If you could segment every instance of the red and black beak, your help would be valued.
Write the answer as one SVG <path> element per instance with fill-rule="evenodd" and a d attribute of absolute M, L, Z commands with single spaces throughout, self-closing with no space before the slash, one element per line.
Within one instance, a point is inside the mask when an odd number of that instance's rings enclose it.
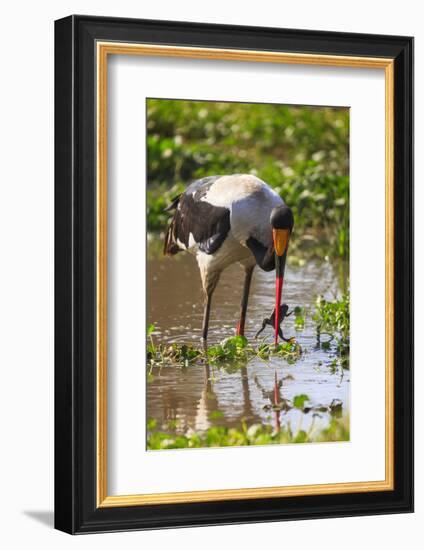
<path fill-rule="evenodd" d="M 275 256 L 276 282 L 275 318 L 275 335 L 274 342 L 276 346 L 278 343 L 278 338 L 280 322 L 280 310 L 281 300 L 284 278 L 285 265 L 288 247 L 291 233 L 290 229 L 277 229 L 273 228 L 273 237 Z"/>

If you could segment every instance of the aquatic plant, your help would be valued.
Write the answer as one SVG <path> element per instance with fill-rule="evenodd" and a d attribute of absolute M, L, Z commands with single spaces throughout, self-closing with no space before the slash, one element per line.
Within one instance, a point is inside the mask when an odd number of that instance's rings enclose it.
<path fill-rule="evenodd" d="M 305 325 L 306 319 L 306 311 L 304 307 L 296 306 L 294 309 L 295 320 L 294 325 L 296 330 L 303 330 Z"/>
<path fill-rule="evenodd" d="M 261 359 L 268 359 L 273 356 L 285 358 L 289 364 L 293 364 L 295 362 L 301 357 L 302 353 L 302 349 L 298 342 L 293 338 L 288 342 L 281 343 L 276 346 L 273 344 L 263 342 L 256 348 L 255 355 Z"/>
<path fill-rule="evenodd" d="M 147 365 L 150 369 L 154 366 L 162 366 L 167 363 L 177 366 L 187 367 L 192 362 L 201 357 L 203 351 L 196 349 L 191 345 L 174 343 L 169 345 L 157 344 L 156 345 L 153 339 L 153 334 L 156 328 L 154 324 L 149 324 L 147 328 Z"/>
<path fill-rule="evenodd" d="M 147 330 L 147 337 L 148 341 L 147 346 L 147 350 L 148 354 L 154 354 L 156 350 L 156 349 L 152 335 L 155 330 L 155 325 L 152 323 L 148 325 Z"/>
<path fill-rule="evenodd" d="M 203 432 L 189 430 L 184 434 L 179 435 L 160 431 L 154 431 L 156 424 L 149 421 L 148 428 L 147 446 L 149 450 L 188 448 L 215 447 L 256 445 L 323 442 L 334 441 L 348 441 L 350 436 L 349 427 L 349 420 L 347 416 L 342 418 L 332 417 L 326 429 L 315 430 L 313 426 L 307 431 L 300 429 L 293 431 L 290 425 L 281 426 L 280 430 L 276 431 L 269 425 L 255 424 L 248 426 L 244 423 L 238 428 L 230 428 L 222 426 L 214 426 Z"/>
<path fill-rule="evenodd" d="M 247 357 L 254 349 L 248 345 L 248 341 L 246 337 L 239 335 L 237 336 L 231 337 L 224 339 L 221 343 L 208 347 L 206 353 L 207 358 L 211 361 L 214 362 L 224 361 L 238 359 Z"/>
<path fill-rule="evenodd" d="M 169 345 L 164 345 L 160 344 L 154 347 L 153 351 L 148 345 L 147 358 L 147 363 L 149 367 L 156 366 L 162 366 L 165 364 L 169 364 L 175 366 L 180 366 L 187 367 L 196 360 L 201 358 L 203 354 L 201 350 L 197 349 L 190 345 L 173 343 Z"/>
<path fill-rule="evenodd" d="M 302 347 L 294 340 L 276 345 L 263 342 L 256 346 L 250 344 L 244 336 L 229 337 L 218 343 L 205 348 L 197 348 L 192 345 L 175 343 L 167 345 L 155 344 L 152 337 L 152 332 L 148 333 L 147 356 L 147 365 L 150 370 L 155 366 L 179 366 L 186 367 L 196 362 L 206 362 L 210 364 L 224 364 L 241 362 L 242 365 L 249 359 L 255 356 L 266 361 L 272 357 L 280 357 L 286 359 L 288 363 L 292 364 L 300 358 L 302 353 Z"/>
<path fill-rule="evenodd" d="M 349 293 L 344 293 L 339 300 L 331 301 L 327 301 L 321 296 L 317 297 L 315 312 L 312 319 L 316 322 L 317 342 L 323 349 L 330 349 L 333 340 L 335 343 L 337 354 L 340 360 L 340 363 L 343 368 L 349 368 L 350 332 L 350 298 Z M 323 341 L 321 339 L 323 335 L 329 337 Z"/>
<path fill-rule="evenodd" d="M 304 351 L 294 337 L 287 342 L 282 342 L 276 346 L 265 339 L 256 342 L 249 342 L 245 336 L 235 336 L 227 338 L 216 344 L 205 347 L 198 348 L 191 344 L 156 344 L 153 339 L 155 324 L 149 324 L 147 331 L 147 364 L 150 369 L 154 366 L 178 366 L 187 367 L 191 364 L 202 362 L 219 365 L 246 361 L 254 357 L 266 361 L 276 357 L 284 358 L 289 364 L 293 364 L 300 359 Z M 349 294 L 345 293 L 337 300 L 329 301 L 320 296 L 316 300 L 315 308 L 312 318 L 316 325 L 317 345 L 322 349 L 336 354 L 335 358 L 328 363 L 330 370 L 335 373 L 339 367 L 349 368 L 350 326 L 349 305 Z M 296 331 L 303 331 L 308 314 L 304 307 L 296 306 L 294 310 L 295 319 L 294 324 Z"/>
<path fill-rule="evenodd" d="M 279 395 L 277 403 L 267 404 L 262 407 L 264 411 L 270 412 L 273 411 L 282 411 L 287 412 L 294 409 L 297 409 L 305 414 L 313 413 L 312 414 L 320 417 L 323 412 L 334 416 L 341 417 L 343 410 L 343 403 L 337 399 L 333 399 L 329 405 L 317 404 L 312 404 L 308 395 L 304 394 L 293 396 L 292 400 L 284 398 Z"/>

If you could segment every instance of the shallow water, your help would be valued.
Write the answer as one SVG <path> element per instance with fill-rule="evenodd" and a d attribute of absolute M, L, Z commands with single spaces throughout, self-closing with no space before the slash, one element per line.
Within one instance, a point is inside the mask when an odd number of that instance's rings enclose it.
<path fill-rule="evenodd" d="M 283 322 L 284 337 L 295 336 L 303 351 L 302 357 L 291 366 L 284 358 L 273 358 L 267 362 L 255 357 L 242 364 L 217 366 L 194 365 L 184 368 L 167 365 L 153 368 L 147 388 L 147 417 L 157 420 L 157 428 L 170 432 L 184 433 L 188 430 L 205 430 L 215 424 L 239 428 L 241 424 L 269 423 L 276 427 L 289 423 L 294 431 L 301 429 L 320 429 L 328 425 L 331 415 L 326 412 L 304 414 L 296 409 L 273 411 L 272 405 L 305 393 L 311 405 L 328 407 L 331 403 L 340 402 L 343 414 L 349 414 L 349 371 L 330 368 L 335 353 L 316 347 L 316 327 L 308 314 L 303 331 L 295 331 L 293 314 Z M 195 258 L 186 252 L 171 258 L 153 258 L 148 260 L 148 302 L 147 321 L 156 325 L 155 342 L 168 343 L 177 342 L 200 344 L 200 339 L 203 310 L 200 278 Z M 303 267 L 287 265 L 282 300 L 292 309 L 296 306 L 304 306 L 312 313 L 317 294 L 331 300 L 340 294 L 339 277 L 329 262 L 307 261 Z M 243 281 L 243 269 L 238 265 L 233 265 L 223 273 L 213 299 L 208 342 L 214 343 L 234 334 L 238 318 Z M 265 273 L 256 267 L 251 288 L 245 336 L 252 342 L 264 319 L 271 314 L 274 307 L 275 273 Z M 272 329 L 268 326 L 262 334 L 272 340 Z"/>

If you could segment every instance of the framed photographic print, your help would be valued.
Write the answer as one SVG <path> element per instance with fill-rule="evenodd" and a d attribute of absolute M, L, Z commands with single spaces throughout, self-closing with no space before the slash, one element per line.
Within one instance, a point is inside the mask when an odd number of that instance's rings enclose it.
<path fill-rule="evenodd" d="M 55 344 L 55 525 L 60 530 L 77 533 L 404 512 L 413 510 L 413 136 L 413 38 L 405 37 L 72 16 L 55 23 Z"/>

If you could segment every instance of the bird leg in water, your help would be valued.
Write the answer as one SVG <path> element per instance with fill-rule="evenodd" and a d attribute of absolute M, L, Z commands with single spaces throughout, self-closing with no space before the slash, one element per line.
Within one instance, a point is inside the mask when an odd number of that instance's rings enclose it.
<path fill-rule="evenodd" d="M 201 271 L 202 284 L 204 293 L 204 310 L 202 328 L 202 338 L 205 342 L 207 339 L 209 324 L 210 312 L 211 308 L 212 296 L 219 280 L 220 276 L 220 272 L 216 272 L 208 275 L 206 271 L 201 267 L 200 271 Z"/>
<path fill-rule="evenodd" d="M 202 338 L 204 342 L 206 342 L 208 333 L 211 304 L 212 296 L 213 292 L 207 292 L 205 296 L 205 300 L 204 311 L 202 327 Z"/>
<path fill-rule="evenodd" d="M 278 333 L 280 338 L 286 342 L 288 342 L 292 339 L 288 339 L 283 336 L 281 325 L 284 319 L 289 316 L 294 312 L 292 311 L 288 313 L 289 306 L 286 304 L 281 304 L 279 311 L 279 322 Z M 263 320 L 261 329 L 256 334 L 255 338 L 257 338 L 261 332 L 265 329 L 267 325 L 271 326 L 273 329 L 275 326 L 275 307 L 270 318 L 266 318 Z"/>
<path fill-rule="evenodd" d="M 247 310 L 250 287 L 252 278 L 253 271 L 255 266 L 250 266 L 245 268 L 245 276 L 243 292 L 240 311 L 240 319 L 236 329 L 236 335 L 239 336 L 239 335 L 244 336 L 245 323 Z"/>

